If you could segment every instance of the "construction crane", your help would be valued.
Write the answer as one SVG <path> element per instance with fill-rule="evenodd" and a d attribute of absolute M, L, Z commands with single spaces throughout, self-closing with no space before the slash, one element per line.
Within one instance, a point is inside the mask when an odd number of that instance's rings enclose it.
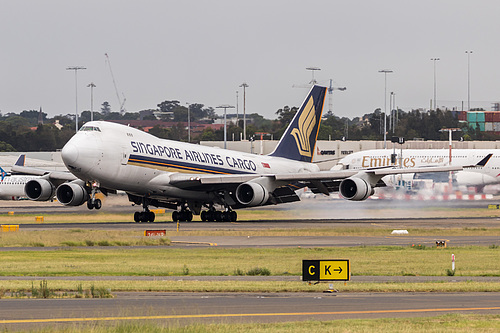
<path fill-rule="evenodd" d="M 115 91 L 117 96 L 118 102 L 120 106 L 120 113 L 122 114 L 126 112 L 124 105 L 126 101 L 125 95 L 122 92 L 123 97 L 123 101 L 120 97 L 116 83 L 112 69 L 109 57 L 107 53 L 105 53 L 106 60 L 109 67 L 110 72 L 114 86 Z"/>
<path fill-rule="evenodd" d="M 328 104 L 329 110 L 329 114 L 332 114 L 333 112 L 333 101 L 332 95 L 333 97 L 333 91 L 336 90 L 345 91 L 346 89 L 346 87 L 333 87 L 333 81 L 334 80 L 330 79 L 330 85 L 328 89 L 329 99 L 329 106 Z"/>

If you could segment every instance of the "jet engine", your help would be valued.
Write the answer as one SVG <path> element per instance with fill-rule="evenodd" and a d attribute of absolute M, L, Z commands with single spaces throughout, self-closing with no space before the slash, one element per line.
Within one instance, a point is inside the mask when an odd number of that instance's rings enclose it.
<path fill-rule="evenodd" d="M 365 200 L 374 193 L 373 187 L 361 178 L 354 177 L 344 179 L 341 183 L 339 191 L 344 199 L 355 201 L 361 201 Z"/>
<path fill-rule="evenodd" d="M 238 202 L 246 206 L 257 206 L 265 204 L 269 198 L 269 191 L 262 185 L 258 183 L 254 182 L 248 182 L 239 185 L 236 190 L 236 197 Z"/>
<path fill-rule="evenodd" d="M 89 195 L 85 187 L 76 183 L 64 183 L 59 186 L 56 191 L 56 196 L 58 201 L 64 205 L 71 206 L 78 206 L 83 204 L 89 199 Z"/>
<path fill-rule="evenodd" d="M 52 183 L 45 179 L 35 179 L 27 182 L 24 187 L 24 191 L 26 195 L 30 200 L 39 201 L 47 201 L 51 199 L 54 195 L 55 191 L 55 187 Z"/>

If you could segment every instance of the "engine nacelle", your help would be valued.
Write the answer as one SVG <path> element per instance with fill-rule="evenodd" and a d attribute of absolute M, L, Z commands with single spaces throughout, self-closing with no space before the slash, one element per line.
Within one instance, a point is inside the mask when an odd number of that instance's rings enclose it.
<path fill-rule="evenodd" d="M 53 198 L 55 192 L 55 188 L 52 183 L 45 179 L 35 179 L 27 182 L 24 187 L 24 191 L 26 195 L 30 200 L 39 201 L 47 201 Z"/>
<path fill-rule="evenodd" d="M 361 201 L 365 200 L 374 193 L 373 187 L 364 180 L 360 178 L 356 177 L 352 177 L 343 180 L 340 185 L 340 192 L 343 198 L 354 201 Z"/>
<path fill-rule="evenodd" d="M 89 195 L 84 186 L 74 183 L 64 183 L 57 188 L 56 193 L 57 200 L 64 205 L 71 206 L 78 206 L 83 204 L 89 199 Z"/>
<path fill-rule="evenodd" d="M 257 206 L 265 204 L 269 198 L 269 191 L 262 185 L 258 183 L 254 182 L 248 182 L 239 185 L 236 190 L 236 197 L 238 202 L 246 206 Z"/>

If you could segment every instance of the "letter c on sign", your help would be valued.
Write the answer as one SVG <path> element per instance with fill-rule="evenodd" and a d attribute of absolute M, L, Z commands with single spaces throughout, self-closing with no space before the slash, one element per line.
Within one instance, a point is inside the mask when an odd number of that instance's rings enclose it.
<path fill-rule="evenodd" d="M 316 268 L 315 267 L 315 266 L 309 266 L 309 273 L 310 275 L 314 275 L 315 273 L 311 270 Z"/>

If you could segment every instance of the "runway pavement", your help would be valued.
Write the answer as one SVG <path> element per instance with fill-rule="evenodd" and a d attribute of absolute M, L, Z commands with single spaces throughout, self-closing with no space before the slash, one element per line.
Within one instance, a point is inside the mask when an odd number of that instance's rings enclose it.
<path fill-rule="evenodd" d="M 122 321 L 143 320 L 152 320 L 179 325 L 191 323 L 277 322 L 315 320 L 331 320 L 353 318 L 381 318 L 433 316 L 451 313 L 465 313 L 500 314 L 500 293 L 349 293 L 335 294 L 313 293 L 212 293 L 116 293 L 116 298 L 110 299 L 36 299 L 22 300 L 16 299 L 0 300 L 0 327 L 15 328 L 45 324 Z"/>

